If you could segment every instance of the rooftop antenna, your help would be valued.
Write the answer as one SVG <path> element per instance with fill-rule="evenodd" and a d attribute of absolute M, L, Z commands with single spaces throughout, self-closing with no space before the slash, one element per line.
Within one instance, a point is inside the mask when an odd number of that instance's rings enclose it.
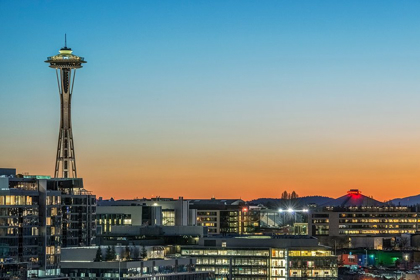
<path fill-rule="evenodd" d="M 65 48 L 67 48 L 66 34 L 65 32 Z"/>

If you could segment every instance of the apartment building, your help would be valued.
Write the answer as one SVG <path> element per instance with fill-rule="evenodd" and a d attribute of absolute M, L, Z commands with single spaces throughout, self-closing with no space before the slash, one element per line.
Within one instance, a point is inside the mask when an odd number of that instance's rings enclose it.
<path fill-rule="evenodd" d="M 83 179 L 52 179 L 48 176 L 33 176 L 16 174 L 16 169 L 0 169 L 0 262 L 13 263 L 27 263 L 28 276 L 35 276 L 39 277 L 60 275 L 60 262 L 61 248 L 66 247 L 90 245 L 94 243 L 95 237 L 95 221 L 96 201 L 95 196 L 83 189 Z"/>

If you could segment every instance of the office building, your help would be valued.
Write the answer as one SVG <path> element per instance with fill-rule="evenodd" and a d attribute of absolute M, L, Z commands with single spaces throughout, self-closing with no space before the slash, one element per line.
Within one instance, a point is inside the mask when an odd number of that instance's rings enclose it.
<path fill-rule="evenodd" d="M 383 203 L 361 194 L 361 191 L 354 189 L 349 191 L 346 195 L 336 199 L 327 205 L 321 205 L 310 213 L 309 226 L 309 234 L 318 237 L 322 242 L 326 242 L 340 238 L 346 241 L 343 247 L 356 247 L 354 246 L 370 247 L 374 246 L 375 238 L 382 237 L 400 237 L 404 235 L 416 234 L 420 232 L 419 224 L 420 220 L 415 207 L 397 206 Z M 375 247 L 379 248 L 383 245 L 377 244 Z"/>
<path fill-rule="evenodd" d="M 66 248 L 62 250 L 62 272 L 72 280 L 87 279 L 136 279 L 187 280 L 191 279 L 204 280 L 214 280 L 214 273 L 210 271 L 195 271 L 195 258 L 171 258 L 165 257 L 165 249 L 161 246 L 152 246 L 142 247 L 131 245 L 129 246 L 114 246 L 115 254 L 114 259 L 106 261 L 95 260 L 98 250 L 97 246 L 73 248 Z M 99 248 L 105 257 L 108 246 L 102 246 Z M 146 250 L 145 255 L 140 258 L 134 254 L 142 254 L 141 250 Z"/>
<path fill-rule="evenodd" d="M 115 200 L 111 199 L 107 200 L 98 199 L 97 218 L 97 224 L 103 233 L 109 232 L 112 227 L 116 225 L 139 226 L 148 226 L 152 225 L 165 226 L 191 226 L 196 225 L 196 211 L 189 208 L 189 202 L 181 197 L 178 199 L 156 197 L 151 199 Z"/>
<path fill-rule="evenodd" d="M 245 237 L 211 237 L 202 239 L 199 246 L 181 246 L 181 255 L 187 257 L 192 257 L 196 258 L 196 271 L 214 271 L 217 279 L 225 280 L 230 279 L 257 279 L 261 280 L 272 279 L 280 280 L 293 279 L 337 279 L 337 258 L 329 248 L 318 245 L 318 241 L 314 238 L 309 237 L 283 236 L 272 237 L 268 236 L 249 236 Z"/>
<path fill-rule="evenodd" d="M 163 245 L 161 246 L 171 245 L 175 246 L 177 245 L 198 244 L 198 239 L 207 236 L 207 228 L 199 226 L 113 226 L 110 232 L 99 234 L 97 236 L 97 245 Z"/>
<path fill-rule="evenodd" d="M 256 207 L 249 207 L 242 199 L 217 199 L 214 198 L 210 199 L 202 199 L 190 200 L 190 209 L 196 209 L 197 213 L 197 225 L 208 227 L 208 233 L 215 235 L 221 234 L 228 235 L 233 235 L 254 233 L 259 226 L 260 213 L 260 209 Z"/>

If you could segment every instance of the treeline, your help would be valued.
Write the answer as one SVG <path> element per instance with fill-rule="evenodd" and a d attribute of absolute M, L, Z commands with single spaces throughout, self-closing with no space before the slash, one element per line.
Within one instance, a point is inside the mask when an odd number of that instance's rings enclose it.
<path fill-rule="evenodd" d="M 287 193 L 289 192 L 285 191 L 282 193 L 280 198 L 283 200 L 288 200 L 295 199 L 299 198 L 299 195 L 294 191 L 291 192 L 293 193 Z"/>
<path fill-rule="evenodd" d="M 143 245 L 140 251 L 140 248 L 136 246 L 132 247 L 126 246 L 119 257 L 120 260 L 138 260 L 142 259 L 143 260 L 147 258 L 147 249 Z M 118 260 L 117 255 L 115 248 L 115 246 L 107 246 L 106 250 L 104 255 L 101 246 L 98 246 L 98 247 L 94 261 L 96 262 L 107 261 L 114 261 Z"/>

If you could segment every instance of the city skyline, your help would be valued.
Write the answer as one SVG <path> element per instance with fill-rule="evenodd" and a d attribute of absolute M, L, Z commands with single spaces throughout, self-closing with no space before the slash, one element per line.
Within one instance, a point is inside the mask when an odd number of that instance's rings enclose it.
<path fill-rule="evenodd" d="M 338 3 L 334 1 L 268 2 L 237 1 L 187 2 L 127 2 L 122 4 L 106 0 L 104 5 L 75 1 L 71 7 L 66 2 L 0 1 L 0 35 L 5 39 L 0 46 L 3 59 L 0 69 L 0 120 L 0 166 L 15 168 L 20 172 L 53 176 L 59 121 L 59 102 L 55 78 L 43 61 L 64 46 L 64 33 L 67 33 L 68 45 L 75 53 L 86 57 L 89 62 L 77 78 L 72 115 L 79 177 L 84 179 L 85 186 L 99 197 L 130 198 L 137 197 L 238 198 L 279 197 L 284 190 L 297 192 L 300 196 L 317 195 L 336 197 L 355 187 L 379 200 L 419 194 L 420 160 L 419 66 L 420 32 L 416 28 L 420 22 L 416 12 L 420 7 L 420 3 L 408 2 L 402 4 L 390 1 Z M 58 11 L 71 8 L 77 9 L 71 24 L 66 23 Z"/>

